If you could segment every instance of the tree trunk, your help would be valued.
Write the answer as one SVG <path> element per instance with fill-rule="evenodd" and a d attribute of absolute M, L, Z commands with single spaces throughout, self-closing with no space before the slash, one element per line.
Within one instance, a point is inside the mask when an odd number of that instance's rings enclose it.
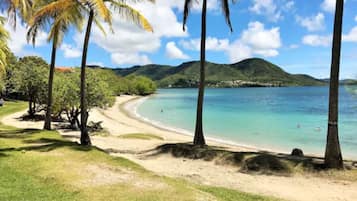
<path fill-rule="evenodd" d="M 29 108 L 28 113 L 31 118 L 33 116 L 32 105 L 32 99 L 30 98 L 28 103 L 30 104 L 28 104 Z"/>
<path fill-rule="evenodd" d="M 81 117 L 81 126 L 80 124 L 81 134 L 80 141 L 81 145 L 91 145 L 91 141 L 88 133 L 87 126 L 87 117 L 86 111 L 87 113 L 86 96 L 86 88 L 85 90 L 86 84 L 86 79 L 85 81 L 86 76 L 85 71 L 86 65 L 87 53 L 90 35 L 92 23 L 93 23 L 94 12 L 91 8 L 89 15 L 89 17 L 86 31 L 85 36 L 84 42 L 82 59 L 81 68 L 81 84 L 80 93 L 81 97 L 80 97 Z"/>
<path fill-rule="evenodd" d="M 341 41 L 342 29 L 343 7 L 343 0 L 336 0 L 336 8 L 334 26 L 333 41 L 332 54 L 331 71 L 330 78 L 329 101 L 328 129 L 327 137 L 327 141 L 325 153 L 325 164 L 327 168 L 343 169 L 343 163 L 338 134 L 338 108 L 339 74 L 340 61 Z"/>
<path fill-rule="evenodd" d="M 48 90 L 47 103 L 45 119 L 44 128 L 46 130 L 51 130 L 51 122 L 52 104 L 52 96 L 53 80 L 55 68 L 56 52 L 56 42 L 54 39 L 52 46 L 51 62 L 49 74 L 48 85 Z"/>
<path fill-rule="evenodd" d="M 194 139 L 193 144 L 202 146 L 206 144 L 205 141 L 203 131 L 202 119 L 203 107 L 204 96 L 205 78 L 205 53 L 206 31 L 206 16 L 207 4 L 207 0 L 203 0 L 202 12 L 202 16 L 201 23 L 202 23 L 201 30 L 201 40 L 200 61 L 200 79 L 198 95 L 197 108 L 196 121 L 196 125 Z"/>

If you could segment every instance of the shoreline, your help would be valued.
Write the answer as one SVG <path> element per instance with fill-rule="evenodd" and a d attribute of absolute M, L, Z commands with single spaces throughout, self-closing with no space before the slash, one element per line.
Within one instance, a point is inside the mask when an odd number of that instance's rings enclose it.
<path fill-rule="evenodd" d="M 119 110 L 123 112 L 127 116 L 150 126 L 152 126 L 160 130 L 165 131 L 176 133 L 178 135 L 192 137 L 194 136 L 193 132 L 184 129 L 166 125 L 158 121 L 147 118 L 141 115 L 137 111 L 138 107 L 146 101 L 151 96 L 137 96 L 124 102 L 119 105 Z M 266 148 L 268 147 L 261 148 L 257 146 L 246 144 L 238 143 L 230 140 L 226 140 L 215 137 L 209 137 L 206 132 L 205 138 L 207 142 L 213 145 L 219 145 L 230 149 L 237 150 L 246 149 L 257 152 L 261 151 L 263 152 L 267 152 L 275 154 L 291 154 L 291 151 L 273 148 Z M 304 152 L 305 157 L 311 157 L 321 159 L 325 158 L 323 155 L 316 153 Z M 349 157 L 344 159 L 344 161 L 353 161 L 357 160 L 357 157 Z"/>
<path fill-rule="evenodd" d="M 137 109 L 145 100 L 150 97 L 139 97 L 141 96 L 131 99 L 119 105 L 119 109 L 127 116 L 141 122 L 154 127 L 162 131 L 166 131 L 175 133 L 175 134 L 187 137 L 193 137 L 194 135 L 193 133 L 187 130 L 180 128 L 168 126 L 160 122 L 144 117 L 137 113 Z M 279 153 L 290 154 L 289 152 L 272 149 L 263 149 L 252 145 L 242 144 L 237 143 L 233 141 L 226 140 L 213 137 L 205 136 L 206 141 L 215 145 L 219 145 L 225 148 L 247 149 L 253 151 L 262 151 L 274 153 Z M 313 157 L 318 157 L 317 155 Z"/>
<path fill-rule="evenodd" d="M 329 172 L 323 175 L 311 173 L 301 174 L 297 172 L 290 177 L 276 175 L 254 174 L 248 174 L 240 171 L 241 167 L 216 163 L 220 161 L 208 161 L 177 157 L 171 154 L 165 153 L 156 155 L 155 149 L 159 146 L 164 144 L 187 143 L 192 143 L 192 137 L 175 132 L 165 130 L 149 124 L 127 114 L 133 110 L 125 111 L 123 107 L 128 103 L 134 104 L 141 97 L 133 96 L 121 96 L 116 98 L 114 106 L 104 109 L 100 109 L 96 108 L 91 111 L 89 120 L 94 121 L 103 121 L 102 125 L 110 134 L 106 136 L 95 135 L 91 135 L 92 145 L 108 152 L 110 155 L 122 157 L 134 162 L 146 169 L 160 176 L 166 176 L 184 179 L 201 184 L 213 186 L 219 186 L 267 196 L 273 196 L 287 200 L 295 200 L 304 201 L 317 200 L 334 201 L 336 197 L 341 198 L 341 200 L 354 200 L 357 195 L 356 189 L 357 185 L 356 181 L 346 180 L 338 180 L 329 176 Z M 43 121 L 21 121 L 19 118 L 26 110 L 6 116 L 6 117 L 0 120 L 5 124 L 14 126 L 20 128 L 29 128 L 42 129 Z M 262 149 L 255 149 L 221 143 L 210 139 L 206 141 L 211 146 L 215 146 L 220 149 L 235 152 L 256 152 Z M 59 129 L 58 132 L 67 139 L 78 143 L 80 135 L 80 131 L 71 131 Z M 153 134 L 162 137 L 162 139 L 152 139 L 146 140 L 138 138 L 122 138 L 121 135 L 134 134 Z M 279 152 L 272 152 L 272 154 L 279 154 Z M 326 191 L 326 189 L 333 189 L 333 191 Z M 54 123 L 54 127 L 59 125 Z"/>

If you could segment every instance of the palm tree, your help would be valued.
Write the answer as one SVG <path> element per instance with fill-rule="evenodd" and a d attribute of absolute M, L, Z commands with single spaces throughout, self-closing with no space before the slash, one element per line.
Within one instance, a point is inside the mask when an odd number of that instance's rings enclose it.
<path fill-rule="evenodd" d="M 74 1 L 64 0 L 59 0 L 43 6 L 39 10 L 35 12 L 33 17 L 28 24 L 31 26 L 28 32 L 27 37 L 28 41 L 31 40 L 34 46 L 35 42 L 39 27 L 40 28 L 45 28 L 47 24 L 51 21 L 51 27 L 49 32 L 48 41 L 52 41 L 52 48 L 50 69 L 49 73 L 48 82 L 48 91 L 46 111 L 45 121 L 44 125 L 44 129 L 51 130 L 52 97 L 53 79 L 54 75 L 56 55 L 57 48 L 61 45 L 64 35 L 68 31 L 70 26 L 73 25 L 78 29 L 81 30 L 83 20 L 81 6 L 78 2 Z"/>
<path fill-rule="evenodd" d="M 5 2 L 3 2 L 1 6 L 1 10 L 7 10 L 8 18 L 8 19 L 11 23 L 12 24 L 14 29 L 16 28 L 17 20 L 17 14 L 19 14 L 21 19 L 25 21 L 26 21 L 31 17 L 32 13 L 32 8 L 34 4 L 34 0 L 1 0 Z M 38 1 L 40 0 L 36 0 Z"/>
<path fill-rule="evenodd" d="M 5 18 L 4 18 L 0 16 L 0 78 L 5 72 L 6 63 L 7 59 L 7 55 L 9 51 L 7 44 L 7 41 L 9 37 L 8 33 L 4 27 Z"/>
<path fill-rule="evenodd" d="M 206 31 L 206 16 L 207 4 L 207 0 L 203 0 L 201 20 L 201 38 L 200 61 L 200 77 L 198 97 L 197 103 L 196 124 L 194 137 L 193 144 L 202 146 L 206 144 L 203 131 L 202 115 L 203 109 L 204 94 L 205 80 L 205 53 Z M 226 22 L 229 27 L 231 32 L 233 31 L 230 19 L 229 0 L 221 0 L 222 8 Z M 184 32 L 187 19 L 190 9 L 192 6 L 193 0 L 185 0 L 184 8 L 183 21 L 183 28 Z M 232 0 L 233 4 L 236 1 Z"/>
<path fill-rule="evenodd" d="M 81 112 L 81 137 L 80 139 L 81 145 L 91 145 L 91 141 L 88 133 L 87 126 L 88 113 L 87 108 L 85 88 L 86 78 L 85 72 L 86 70 L 86 65 L 88 46 L 90 37 L 91 29 L 94 20 L 101 30 L 102 28 L 96 18 L 95 14 L 100 15 L 105 21 L 111 25 L 111 14 L 105 3 L 109 4 L 112 8 L 115 11 L 122 15 L 123 18 L 131 22 L 133 22 L 144 29 L 152 32 L 153 30 L 150 24 L 146 18 L 139 12 L 125 3 L 124 1 L 106 0 L 82 0 L 85 6 L 89 9 L 89 13 L 87 26 L 84 40 L 81 67 L 81 88 L 80 92 L 81 98 L 80 102 Z"/>
<path fill-rule="evenodd" d="M 338 131 L 338 102 L 339 80 L 340 57 L 341 45 L 342 26 L 343 16 L 343 12 L 344 0 L 336 0 L 336 7 L 334 25 L 333 42 L 332 53 L 331 72 L 330 77 L 329 100 L 329 107 L 328 126 L 327 141 L 325 153 L 325 163 L 326 167 L 330 168 L 343 169 L 343 161 L 339 142 Z"/>

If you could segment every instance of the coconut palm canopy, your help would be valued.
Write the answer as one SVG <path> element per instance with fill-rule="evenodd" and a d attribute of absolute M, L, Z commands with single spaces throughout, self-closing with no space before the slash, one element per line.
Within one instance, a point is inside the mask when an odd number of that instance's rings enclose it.
<path fill-rule="evenodd" d="M 229 0 L 220 0 L 221 5 L 222 7 L 222 11 L 225 18 L 226 22 L 232 32 L 233 30 L 230 18 Z M 194 0 L 185 0 L 184 8 L 183 21 L 183 29 L 185 32 L 185 27 L 190 10 L 192 8 Z M 237 2 L 235 1 L 237 0 L 232 0 L 233 3 Z"/>
<path fill-rule="evenodd" d="M 6 56 L 9 50 L 7 45 L 7 41 L 9 37 L 7 30 L 5 30 L 4 26 L 5 18 L 1 17 L 0 18 L 0 75 L 5 71 L 6 61 Z"/>
<path fill-rule="evenodd" d="M 2 0 L 0 7 L 1 10 L 5 10 L 6 11 L 8 15 L 8 19 L 11 24 L 12 24 L 14 28 L 16 28 L 17 20 L 17 15 L 19 15 L 22 20 L 25 21 L 26 21 L 31 17 L 32 13 L 32 9 L 35 3 L 34 4 L 34 0 Z"/>

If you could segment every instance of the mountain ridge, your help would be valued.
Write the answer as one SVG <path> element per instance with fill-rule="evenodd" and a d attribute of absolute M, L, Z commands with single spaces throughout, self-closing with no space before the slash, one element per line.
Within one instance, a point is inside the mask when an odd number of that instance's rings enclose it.
<path fill-rule="evenodd" d="M 261 87 L 299 86 L 316 86 L 325 85 L 326 82 L 304 74 L 290 74 L 286 72 L 279 66 L 260 58 L 250 58 L 231 64 L 219 64 L 206 61 L 206 83 L 208 87 Z M 188 61 L 176 66 L 151 64 L 139 66 L 140 65 L 133 66 L 129 68 L 117 68 L 113 69 L 117 74 L 123 76 L 136 75 L 140 75 L 148 77 L 156 82 L 158 86 L 163 88 L 174 87 L 186 88 L 187 87 L 197 87 L 199 78 L 199 61 Z"/>

